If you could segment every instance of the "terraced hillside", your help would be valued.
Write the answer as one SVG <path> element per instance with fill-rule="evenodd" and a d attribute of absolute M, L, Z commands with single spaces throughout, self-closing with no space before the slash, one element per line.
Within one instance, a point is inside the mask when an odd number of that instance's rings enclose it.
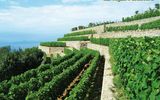
<path fill-rule="evenodd" d="M 39 66 L 33 67 L 15 75 L 10 75 L 8 79 L 3 79 L 0 84 L 0 100 L 68 100 L 117 100 L 160 100 L 160 22 L 159 9 L 152 12 L 148 12 L 123 19 L 123 22 L 120 22 L 104 25 L 83 29 L 69 33 L 64 35 L 64 37 L 58 38 L 56 42 L 44 42 L 40 43 L 39 49 L 48 54 L 43 56 L 43 60 Z M 153 14 L 155 15 L 146 15 L 146 13 Z"/>
<path fill-rule="evenodd" d="M 113 27 L 120 26 L 124 26 L 128 25 L 126 26 L 131 25 L 137 25 L 135 24 L 141 25 L 145 23 L 154 22 L 152 21 L 159 20 L 160 18 L 160 16 L 156 16 L 158 17 L 145 18 L 145 19 L 138 20 L 127 22 L 120 22 L 109 24 L 97 26 L 93 27 L 80 30 L 75 31 L 73 32 L 77 32 L 89 30 L 95 30 L 98 34 L 105 33 L 104 31 L 104 27 Z"/>
<path fill-rule="evenodd" d="M 160 37 L 151 37 L 153 38 L 148 37 L 134 38 L 128 37 L 130 38 L 117 38 L 119 39 L 102 38 L 96 39 L 98 38 L 94 38 L 90 41 L 93 43 L 102 45 L 109 46 L 110 51 L 111 59 L 110 59 L 112 67 L 112 71 L 114 76 L 113 82 L 116 88 L 116 93 L 114 94 L 117 94 L 116 98 L 124 100 L 128 100 L 132 99 L 139 100 L 147 100 L 148 97 L 151 100 L 159 100 L 160 98 L 160 88 L 159 69 L 160 71 L 159 62 L 159 58 L 160 58 L 159 54 L 160 50 L 159 49 L 160 41 Z"/>
<path fill-rule="evenodd" d="M 2 81 L 0 84 L 0 99 L 3 100 L 24 100 L 22 99 L 31 100 L 48 100 L 53 99 L 51 100 L 59 99 L 63 99 L 70 100 L 70 98 L 75 99 L 81 99 L 88 98 L 90 95 L 91 84 L 94 86 L 96 80 L 95 78 L 97 77 L 96 73 L 98 73 L 98 67 L 101 62 L 101 58 L 98 52 L 90 50 L 83 50 L 79 51 L 75 51 L 68 54 L 63 57 L 62 57 L 55 59 L 51 59 L 51 61 L 47 61 L 43 64 L 38 67 L 34 69 L 29 70 L 26 72 L 13 77 L 9 80 Z"/>
<path fill-rule="evenodd" d="M 68 37 L 72 36 L 70 34 L 74 34 L 71 38 L 78 37 L 88 36 L 88 42 L 86 47 L 92 49 L 96 50 L 100 52 L 100 54 L 105 56 L 105 63 L 103 81 L 102 89 L 101 100 L 108 100 L 117 99 L 128 100 L 132 99 L 139 100 L 145 100 L 148 98 L 151 100 L 159 100 L 160 98 L 160 85 L 159 72 L 160 68 L 158 63 L 159 55 L 160 25 L 160 16 L 139 20 L 126 22 L 122 22 L 110 24 L 84 29 L 78 30 L 80 31 L 75 31 L 70 33 L 67 37 Z M 87 31 L 95 31 L 95 33 L 90 32 L 90 34 L 82 34 L 86 32 Z M 113 82 L 114 85 L 113 85 L 107 82 Z M 80 34 L 75 34 L 77 33 L 82 33 Z M 109 47 L 109 52 L 107 51 L 108 49 Z M 79 44 L 82 45 L 82 42 Z M 112 80 L 113 78 L 113 81 L 109 81 Z M 72 39 L 69 40 L 72 41 Z M 72 47 L 72 45 L 69 46 Z M 83 46 L 80 47 L 83 48 Z M 110 59 L 110 61 L 107 60 Z M 112 69 L 112 71 L 109 70 Z"/>

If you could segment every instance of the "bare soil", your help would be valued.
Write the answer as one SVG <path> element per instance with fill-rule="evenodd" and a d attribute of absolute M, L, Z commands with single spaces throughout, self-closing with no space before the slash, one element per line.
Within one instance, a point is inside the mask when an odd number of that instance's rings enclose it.
<path fill-rule="evenodd" d="M 64 100 L 64 98 L 68 96 L 70 91 L 71 91 L 74 86 L 78 83 L 85 70 L 89 67 L 90 63 L 90 62 L 86 64 L 85 64 L 83 68 L 79 74 L 78 73 L 78 77 L 77 75 L 76 77 L 68 86 L 64 91 L 62 94 L 63 95 L 61 95 L 56 99 L 59 100 Z"/>

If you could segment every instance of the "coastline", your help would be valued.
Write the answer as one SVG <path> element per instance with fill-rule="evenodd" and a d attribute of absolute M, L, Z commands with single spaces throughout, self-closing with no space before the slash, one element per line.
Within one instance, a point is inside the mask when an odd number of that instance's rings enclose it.
<path fill-rule="evenodd" d="M 6 46 L 10 46 L 12 50 L 25 49 L 27 48 L 38 47 L 38 46 L 40 42 L 41 41 L 23 41 L 19 42 L 0 42 L 0 47 Z"/>

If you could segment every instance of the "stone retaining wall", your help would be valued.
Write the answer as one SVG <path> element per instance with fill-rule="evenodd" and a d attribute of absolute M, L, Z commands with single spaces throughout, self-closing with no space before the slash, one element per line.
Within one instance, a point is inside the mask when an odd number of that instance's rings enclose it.
<path fill-rule="evenodd" d="M 106 50 L 109 48 L 105 46 L 104 46 L 91 43 L 88 43 L 87 46 L 87 48 L 95 50 L 100 52 L 101 55 L 104 56 L 106 55 Z"/>
<path fill-rule="evenodd" d="M 113 75 L 111 69 L 110 58 L 109 51 L 109 47 L 96 44 L 88 43 L 87 48 L 99 51 L 101 55 L 105 57 L 105 63 L 103 75 L 102 91 L 101 94 L 101 100 L 115 100 L 114 95 L 112 91 L 114 87 L 113 80 Z"/>
<path fill-rule="evenodd" d="M 132 25 L 138 24 L 139 25 L 150 22 L 160 19 L 160 16 L 158 16 L 156 17 L 149 18 L 138 20 L 137 20 L 129 22 L 119 22 L 110 24 L 106 24 L 106 27 L 115 26 L 119 26 Z M 103 33 L 104 33 L 104 25 L 99 25 L 101 26 L 97 26 L 93 27 L 80 30 L 74 31 L 75 32 L 83 31 L 88 30 L 95 30 L 98 34 Z"/>
<path fill-rule="evenodd" d="M 66 41 L 66 46 L 75 48 L 76 49 L 80 50 L 81 47 L 87 47 L 87 43 L 90 41 Z"/>
<path fill-rule="evenodd" d="M 88 36 L 90 38 L 92 36 L 95 38 L 125 38 L 129 36 L 134 37 L 141 37 L 148 36 L 149 37 L 160 36 L 160 30 L 156 29 L 158 30 L 155 29 L 151 29 L 153 30 L 142 30 L 130 31 L 126 31 L 122 32 L 124 31 L 113 32 L 109 32 L 97 34 L 90 35 L 92 34 L 84 35 L 78 35 L 81 36 Z"/>
<path fill-rule="evenodd" d="M 37 47 L 47 54 L 47 56 L 52 56 L 50 55 L 56 56 L 57 54 L 61 54 L 59 55 L 63 54 L 64 50 L 64 47 L 50 47 L 42 46 Z"/>
<path fill-rule="evenodd" d="M 93 37 L 96 38 L 125 38 L 129 36 L 134 37 L 142 37 L 147 36 L 151 37 L 156 36 L 160 36 L 160 30 L 148 30 L 140 31 L 142 30 L 139 30 L 135 31 L 129 31 L 121 32 L 123 31 L 119 32 L 109 32 L 98 34 L 94 34 Z"/>
<path fill-rule="evenodd" d="M 66 41 L 66 46 L 71 47 L 72 47 L 79 50 L 80 48 L 80 41 Z"/>

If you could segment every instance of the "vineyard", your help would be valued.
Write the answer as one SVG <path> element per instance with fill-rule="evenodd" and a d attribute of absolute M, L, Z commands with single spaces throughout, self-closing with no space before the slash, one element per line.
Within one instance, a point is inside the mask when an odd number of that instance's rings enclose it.
<path fill-rule="evenodd" d="M 41 42 L 40 44 L 41 46 L 54 47 L 65 47 L 66 45 L 66 43 L 62 42 Z"/>
<path fill-rule="evenodd" d="M 141 25 L 140 29 L 144 30 L 149 29 L 160 29 L 160 20 L 157 20 L 152 22 L 146 23 Z"/>
<path fill-rule="evenodd" d="M 131 25 L 121 26 L 109 27 L 105 27 L 105 32 L 109 32 L 116 31 L 114 32 L 120 31 L 124 31 L 137 30 L 142 30 L 155 29 L 160 29 L 160 20 L 156 20 L 148 23 L 145 23 L 139 26 L 137 24 L 135 25 Z"/>
<path fill-rule="evenodd" d="M 110 39 L 106 38 L 92 38 L 90 39 L 91 43 L 102 45 L 109 46 L 109 43 Z"/>
<path fill-rule="evenodd" d="M 89 30 L 87 31 L 75 32 L 63 35 L 65 36 L 63 37 L 75 36 L 82 35 L 95 34 L 96 34 L 96 32 L 92 30 Z"/>
<path fill-rule="evenodd" d="M 130 17 L 122 18 L 123 23 L 124 22 L 128 22 L 132 21 L 137 20 L 148 18 L 158 16 L 160 16 L 160 9 L 159 11 L 160 7 L 160 4 L 155 4 L 155 8 L 153 9 L 151 9 L 151 8 L 143 13 L 138 13 L 138 10 L 136 14 L 137 15 L 134 15 Z"/>
<path fill-rule="evenodd" d="M 112 70 L 114 75 L 114 81 L 113 81 L 118 90 L 119 96 L 118 94 L 119 99 L 132 100 L 132 99 L 137 100 L 147 100 L 148 97 L 151 100 L 159 100 L 160 98 L 160 76 L 159 78 L 160 70 L 159 64 L 160 60 L 160 37 L 148 38 L 150 37 L 137 38 L 133 38 L 129 37 L 131 38 L 124 38 L 126 39 L 121 38 L 117 39 L 113 39 L 101 38 L 97 39 L 95 38 L 91 39 L 91 42 L 96 44 L 105 45 L 110 47 L 110 52 L 112 57 L 111 61 L 112 65 Z"/>
<path fill-rule="evenodd" d="M 121 39 L 111 40 L 110 44 L 110 48 L 111 54 L 113 57 L 113 72 L 115 75 L 114 81 L 116 86 L 122 90 L 124 90 L 124 97 L 126 97 L 128 99 L 145 100 L 148 98 L 151 100 L 159 100 L 160 98 L 160 76 L 159 78 L 160 70 L 159 64 L 160 52 L 160 37 L 151 38 L 147 37 L 143 37 L 145 38 L 135 38 Z"/>
<path fill-rule="evenodd" d="M 138 25 L 129 25 L 127 26 L 122 26 L 110 27 L 106 27 L 105 29 L 105 33 L 107 31 L 111 32 L 112 31 L 123 31 L 134 30 L 138 30 Z"/>
<path fill-rule="evenodd" d="M 60 98 L 67 99 L 65 100 L 70 100 L 70 98 L 74 99 L 78 99 L 87 98 L 87 92 L 89 95 L 89 89 L 91 88 L 91 84 L 94 85 L 95 77 L 93 77 L 97 71 L 98 67 L 97 67 L 100 62 L 101 57 L 100 56 L 98 52 L 86 49 L 84 49 L 80 51 L 73 51 L 63 57 L 51 59 L 50 63 L 45 62 L 45 63 L 34 69 L 29 70 L 23 73 L 16 76 L 14 76 L 9 80 L 5 80 L 0 83 L 0 99 L 3 100 L 13 99 L 16 100 L 24 100 L 22 99 L 31 100 L 35 99 L 42 100 L 50 100 L 50 99 L 54 100 Z M 82 90 L 80 92 L 80 89 L 84 89 Z"/>
<path fill-rule="evenodd" d="M 103 45 L 109 47 L 110 56 L 111 56 L 110 62 L 112 67 L 111 69 L 114 77 L 113 79 L 113 83 L 116 89 L 114 91 L 116 96 L 114 98 L 122 100 L 160 100 L 160 80 L 159 76 L 160 70 L 159 65 L 160 59 L 159 61 L 160 53 L 160 37 L 142 37 L 138 38 L 134 37 L 134 38 L 130 37 L 124 38 L 95 38 L 94 35 L 90 30 L 88 31 L 83 31 L 66 34 L 63 38 L 59 38 L 58 41 L 88 41 L 93 44 Z M 78 68 L 76 73 L 73 72 L 76 71 L 76 66 L 73 65 L 74 70 L 70 71 L 68 67 L 66 73 L 64 70 L 62 74 L 59 73 L 60 76 L 55 76 L 54 80 L 50 80 L 47 84 L 43 85 L 43 88 L 39 88 L 39 90 L 31 91 L 30 90 L 26 97 L 28 100 L 37 99 L 44 99 L 49 100 L 47 99 L 80 100 L 90 100 L 91 98 L 95 98 L 94 94 L 96 94 L 95 90 L 91 87 L 97 87 L 95 85 L 96 83 L 92 86 L 91 83 L 97 79 L 93 75 L 98 72 L 96 70 L 97 68 L 99 59 L 100 61 L 100 56 L 97 52 L 89 55 L 86 51 L 83 50 L 83 54 L 88 54 L 83 57 L 86 57 L 85 64 L 89 64 L 89 68 L 86 68 L 84 63 L 82 63 L 83 68 Z M 160 27 L 160 20 L 156 20 L 150 22 L 139 25 L 140 24 L 121 26 L 105 27 L 105 32 L 109 32 L 116 31 L 114 32 L 122 31 L 142 30 L 159 29 Z M 80 35 L 85 35 L 88 34 L 93 34 L 91 37 L 84 36 L 74 37 Z M 102 52 L 101 48 L 99 48 L 99 51 Z M 74 77 L 67 78 L 72 75 Z M 65 50 L 70 53 L 70 50 Z M 58 85 L 63 85 L 63 88 Z M 57 90 L 53 90 L 54 87 Z M 89 59 L 86 58 L 89 57 Z"/>
<path fill-rule="evenodd" d="M 75 31 L 74 32 L 66 34 L 62 38 L 58 38 L 57 41 L 47 42 L 41 42 L 39 48 L 34 47 L 26 49 L 12 50 L 8 46 L 0 48 L 0 100 L 117 100 L 160 100 L 160 19 L 148 20 L 142 23 L 143 19 L 139 23 L 134 21 L 137 20 L 153 17 L 160 16 L 160 5 L 156 4 L 155 8 L 151 9 L 151 8 L 143 13 L 136 12 L 136 14 L 130 17 L 123 18 L 121 22 L 116 24 L 116 22 L 106 22 L 97 24 L 90 23 L 88 28 L 83 26 L 75 27 L 71 29 Z M 127 32 L 131 34 L 137 33 L 133 35 L 126 35 Z M 154 34 L 149 35 L 152 30 Z M 118 31 L 121 35 L 119 37 Z"/>
<path fill-rule="evenodd" d="M 89 40 L 88 36 L 81 36 L 77 37 L 67 37 L 59 38 L 56 40 L 61 41 L 88 41 Z"/>

